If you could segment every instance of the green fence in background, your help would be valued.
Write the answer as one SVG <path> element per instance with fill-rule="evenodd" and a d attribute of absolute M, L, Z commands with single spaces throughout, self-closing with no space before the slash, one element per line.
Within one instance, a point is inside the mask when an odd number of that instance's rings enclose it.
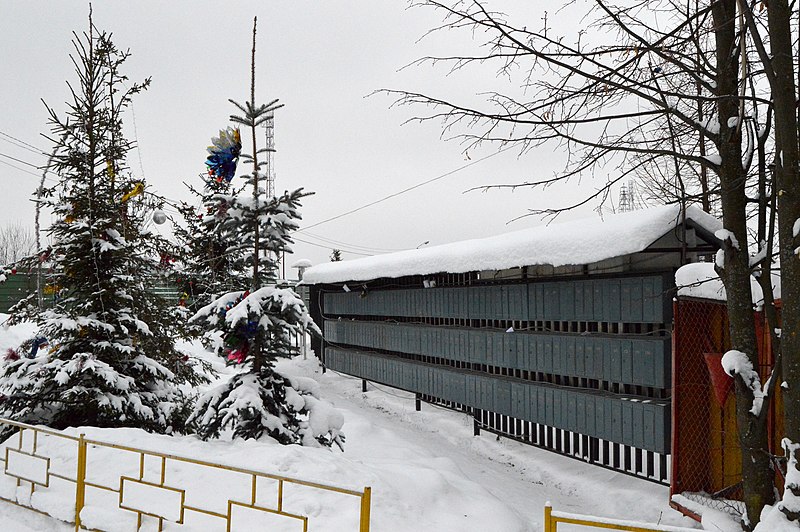
<path fill-rule="evenodd" d="M 0 284 L 0 313 L 8 313 L 10 308 L 20 300 L 36 292 L 36 277 L 35 273 L 19 273 L 8 274 L 6 281 Z M 154 278 L 149 286 L 149 290 L 153 293 L 165 299 L 171 303 L 177 304 L 181 294 L 177 287 L 163 279 Z M 45 304 L 52 304 L 53 299 L 53 295 L 44 295 Z M 44 291 L 47 284 L 46 276 L 42 276 L 42 287 Z"/>
<path fill-rule="evenodd" d="M 26 274 L 17 273 L 13 274 L 8 274 L 6 281 L 0 284 L 0 313 L 8 313 L 9 309 L 20 300 L 35 292 L 36 288 L 36 276 Z M 52 297 L 47 298 L 52 302 Z"/>

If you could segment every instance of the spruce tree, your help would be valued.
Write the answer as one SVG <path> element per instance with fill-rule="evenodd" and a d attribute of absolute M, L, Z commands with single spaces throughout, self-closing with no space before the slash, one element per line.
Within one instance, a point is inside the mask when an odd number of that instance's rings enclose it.
<path fill-rule="evenodd" d="M 58 293 L 53 307 L 45 310 L 31 305 L 20 311 L 37 321 L 48 344 L 5 365 L 0 376 L 0 414 L 23 422 L 42 423 L 58 428 L 82 425 L 111 427 L 131 426 L 164 433 L 181 426 L 182 396 L 175 382 L 191 372 L 175 349 L 168 330 L 169 313 L 165 311 L 165 302 L 145 288 L 158 263 L 152 255 L 159 244 L 143 226 L 152 206 L 144 199 L 145 181 L 133 178 L 124 161 L 133 144 L 124 137 L 122 116 L 133 96 L 147 88 L 151 80 L 129 84 L 121 69 L 130 52 L 118 50 L 107 33 L 96 30 L 89 17 L 89 31 L 74 35 L 72 60 L 78 80 L 69 84 L 70 96 L 64 117 L 47 106 L 55 146 L 50 169 L 59 175 L 56 185 L 42 190 L 43 205 L 52 210 L 54 221 L 48 232 L 53 244 L 49 259 L 54 269 L 48 281 Z"/>
<path fill-rule="evenodd" d="M 278 286 L 279 256 L 285 252 L 291 252 L 291 232 L 298 228 L 300 200 L 307 195 L 300 189 L 275 197 L 266 197 L 263 168 L 266 149 L 258 150 L 257 129 L 281 104 L 276 100 L 260 105 L 255 103 L 255 63 L 256 23 L 254 19 L 250 100 L 243 105 L 230 100 L 242 114 L 231 116 L 231 121 L 249 130 L 252 142 L 250 154 L 242 154 L 243 161 L 252 165 L 252 173 L 245 177 L 252 194 L 227 195 L 219 194 L 215 198 L 223 203 L 221 229 L 228 242 L 234 268 L 247 269 L 251 274 L 249 287 L 228 293 L 199 310 L 192 319 L 222 332 L 225 346 L 222 354 L 230 364 L 240 366 L 240 372 L 200 397 L 191 418 L 200 437 L 204 439 L 218 437 L 223 430 L 231 429 L 234 437 L 255 438 L 267 435 L 284 444 L 299 443 L 305 445 L 342 445 L 341 415 L 318 399 L 316 388 L 306 379 L 288 379 L 275 371 L 274 363 L 278 358 L 294 356 L 300 350 L 292 344 L 292 339 L 310 332 L 319 333 L 300 297 L 289 287 Z"/>

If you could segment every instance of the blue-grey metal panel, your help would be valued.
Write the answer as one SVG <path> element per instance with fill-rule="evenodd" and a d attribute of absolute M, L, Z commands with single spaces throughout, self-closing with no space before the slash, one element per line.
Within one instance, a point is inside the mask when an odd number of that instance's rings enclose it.
<path fill-rule="evenodd" d="M 602 321 L 607 322 L 617 322 L 621 321 L 621 310 L 620 283 L 618 279 L 608 279 L 597 282 L 602 284 L 603 297 L 604 303 L 604 313 Z"/>
<path fill-rule="evenodd" d="M 606 319 L 606 313 L 605 308 L 606 300 L 604 299 L 603 284 L 600 280 L 591 280 L 592 291 L 593 309 L 592 319 L 598 321 L 611 321 Z"/>
<path fill-rule="evenodd" d="M 622 401 L 622 421 L 623 441 L 627 441 L 634 442 L 634 433 L 633 404 L 628 401 Z"/>
<path fill-rule="evenodd" d="M 621 343 L 622 378 L 622 382 L 634 382 L 633 369 L 634 362 L 632 357 L 633 357 L 632 345 L 630 340 L 622 340 Z"/>
<path fill-rule="evenodd" d="M 643 279 L 642 287 L 642 317 L 644 322 L 658 322 L 662 321 L 659 310 L 663 307 L 661 303 L 663 296 L 661 286 L 661 277 L 650 277 Z"/>
<path fill-rule="evenodd" d="M 582 394 L 576 396 L 576 418 L 577 424 L 574 430 L 582 434 L 588 434 L 586 427 L 586 403 L 589 398 Z"/>
<path fill-rule="evenodd" d="M 568 394 L 565 402 L 563 403 L 567 405 L 567 417 L 564 421 L 564 428 L 577 433 L 578 427 L 578 396 L 573 394 Z"/>
<path fill-rule="evenodd" d="M 646 344 L 640 343 L 632 343 L 631 348 L 631 354 L 633 361 L 632 374 L 632 380 L 648 386 L 654 386 L 655 379 L 654 372 L 655 368 L 653 362 L 653 358 L 646 353 Z"/>
<path fill-rule="evenodd" d="M 486 319 L 508 319 L 508 311 L 506 303 L 503 298 L 504 295 L 503 286 L 487 286 L 487 301 L 489 302 Z"/>
<path fill-rule="evenodd" d="M 502 365 L 503 359 L 503 338 L 501 334 L 497 333 L 493 333 L 489 335 L 489 339 L 487 343 L 489 350 L 489 364 L 492 365 L 498 366 Z"/>
<path fill-rule="evenodd" d="M 587 377 L 590 372 L 587 366 L 586 361 L 585 346 L 588 340 L 584 337 L 580 337 L 575 339 L 575 366 L 576 376 L 583 377 Z"/>
<path fill-rule="evenodd" d="M 643 448 L 654 448 L 656 445 L 656 436 L 655 413 L 649 405 L 645 404 L 642 411 L 643 421 L 642 425 L 644 429 L 641 431 L 643 440 L 642 445 Z"/>
<path fill-rule="evenodd" d="M 528 284 L 528 304 L 529 320 L 545 320 L 545 284 L 543 283 Z"/>
<path fill-rule="evenodd" d="M 505 379 L 495 379 L 494 384 L 494 411 L 506 415 L 512 415 L 511 382 Z"/>
<path fill-rule="evenodd" d="M 528 309 L 528 305 L 527 286 L 523 284 L 510 285 L 508 289 L 509 307 L 509 312 L 511 316 L 511 319 L 523 321 L 528 319 L 529 312 Z"/>
<path fill-rule="evenodd" d="M 582 320 L 580 321 L 591 319 L 591 313 L 588 317 L 584 309 L 585 298 L 584 293 L 584 281 L 575 281 L 572 283 L 573 287 L 574 302 L 573 300 L 574 318 L 576 320 Z"/>
<path fill-rule="evenodd" d="M 531 416 L 531 388 L 522 383 L 513 383 L 512 392 L 513 416 L 519 419 L 528 420 Z"/>
<path fill-rule="evenodd" d="M 558 283 L 548 283 L 544 285 L 544 311 L 541 319 L 546 320 L 557 320 L 561 314 L 560 307 L 560 292 Z"/>
<path fill-rule="evenodd" d="M 566 375 L 565 359 L 566 355 L 563 348 L 564 337 L 560 336 L 551 336 L 552 350 L 552 359 L 553 361 L 552 372 L 557 375 Z"/>
<path fill-rule="evenodd" d="M 601 433 L 597 428 L 597 402 L 598 397 L 595 395 L 590 395 L 586 394 L 585 411 L 585 418 L 584 416 L 585 423 L 585 433 L 595 435 L 597 438 Z M 602 409 L 602 404 L 600 406 Z"/>
<path fill-rule="evenodd" d="M 551 318 L 549 318 L 554 320 L 571 321 L 576 320 L 575 305 L 575 282 L 564 281 L 556 284 L 559 294 L 559 313 Z"/>

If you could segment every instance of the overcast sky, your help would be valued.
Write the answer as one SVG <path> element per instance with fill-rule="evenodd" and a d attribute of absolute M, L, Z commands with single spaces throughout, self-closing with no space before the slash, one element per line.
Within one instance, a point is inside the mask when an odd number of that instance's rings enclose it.
<path fill-rule="evenodd" d="M 125 125 L 128 136 L 138 141 L 139 149 L 131 152 L 128 163 L 135 175 L 143 175 L 153 191 L 175 200 L 190 199 L 183 182 L 200 186 L 207 146 L 234 110 L 227 98 L 245 101 L 249 94 L 249 64 L 252 18 L 258 15 L 257 66 L 257 101 L 279 98 L 286 106 L 277 112 L 275 128 L 277 191 L 302 187 L 316 194 L 304 201 L 302 226 L 309 226 L 451 171 L 448 176 L 387 201 L 301 232 L 287 265 L 299 258 L 325 262 L 333 247 L 342 249 L 345 260 L 373 253 L 489 236 L 543 223 L 533 216 L 508 224 L 531 208 L 563 204 L 579 185 L 538 190 L 467 192 L 472 187 L 550 177 L 562 161 L 552 147 L 535 150 L 521 157 L 515 148 L 499 154 L 490 146 L 465 154 L 459 142 L 441 140 L 439 124 L 402 123 L 424 109 L 392 108 L 389 95 L 366 96 L 381 88 L 402 89 L 473 101 L 481 91 L 503 86 L 490 68 L 447 76 L 447 68 L 426 66 L 400 69 L 421 56 L 475 49 L 469 34 L 451 32 L 420 40 L 424 33 L 441 21 L 439 13 L 426 9 L 408 9 L 406 0 L 341 0 L 320 2 L 214 1 L 141 1 L 129 2 L 94 1 L 94 24 L 113 33 L 116 46 L 133 51 L 126 70 L 132 81 L 153 76 L 152 88 L 136 98 Z M 59 0 L 41 1 L 1 0 L 0 13 L 0 153 L 39 166 L 45 158 L 20 146 L 5 135 L 49 151 L 47 118 L 42 99 L 61 113 L 68 93 L 65 81 L 74 79 L 69 58 L 71 32 L 86 29 L 87 2 Z M 33 227 L 33 205 L 29 200 L 38 180 L 35 169 L 0 155 L 0 224 L 18 220 Z M 550 2 L 528 2 L 516 15 L 530 20 L 519 25 L 536 25 Z M 589 191 L 596 185 L 586 180 L 580 186 Z M 576 215 L 592 215 L 590 207 Z"/>

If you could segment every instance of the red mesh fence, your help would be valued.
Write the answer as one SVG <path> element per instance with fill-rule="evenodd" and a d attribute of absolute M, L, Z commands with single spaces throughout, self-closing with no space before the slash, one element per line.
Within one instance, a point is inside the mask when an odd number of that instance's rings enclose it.
<path fill-rule="evenodd" d="M 678 299 L 674 308 L 672 413 L 673 417 L 671 495 L 682 494 L 703 504 L 730 511 L 731 504 L 728 500 L 741 499 L 741 455 L 737 439 L 733 382 L 723 371 L 720 362 L 722 356 L 730 347 L 727 313 L 724 302 L 687 299 Z M 772 365 L 769 335 L 764 334 L 764 314 L 754 313 L 759 346 L 760 375 L 768 375 Z M 780 429 L 771 421 L 781 418 L 775 415 L 781 404 L 780 400 L 771 402 L 770 429 L 773 435 Z M 773 451 L 779 438 L 773 437 Z"/>

